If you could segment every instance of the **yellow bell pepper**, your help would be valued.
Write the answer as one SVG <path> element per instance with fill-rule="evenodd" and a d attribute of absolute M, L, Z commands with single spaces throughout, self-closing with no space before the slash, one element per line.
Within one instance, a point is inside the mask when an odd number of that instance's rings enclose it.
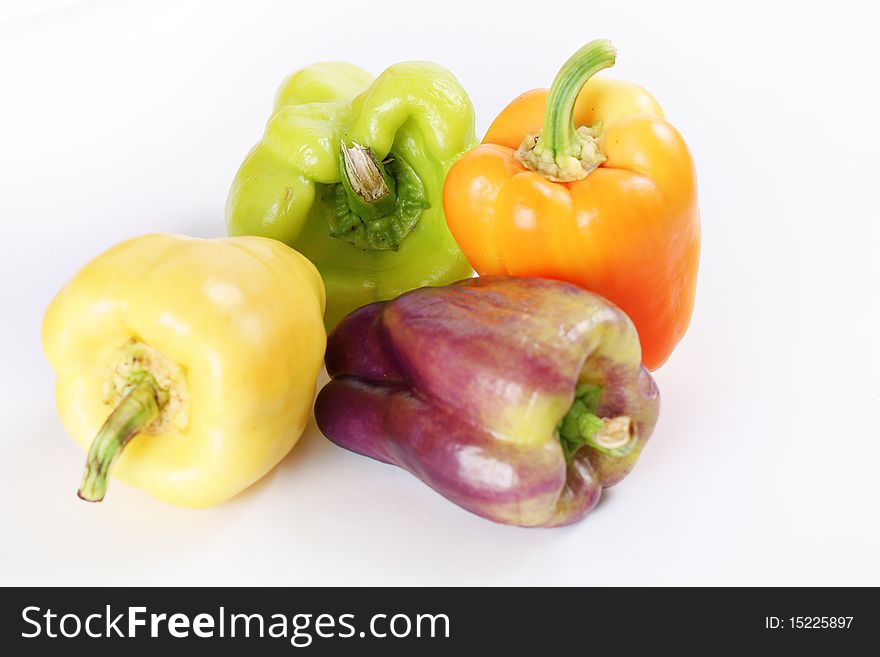
<path fill-rule="evenodd" d="M 158 234 L 127 240 L 97 257 L 73 277 L 50 304 L 42 325 L 43 348 L 57 375 L 57 406 L 64 427 L 89 453 L 79 497 L 94 502 L 103 498 L 111 465 L 115 477 L 172 504 L 202 508 L 225 501 L 260 479 L 288 453 L 301 435 L 308 420 L 326 342 L 322 318 L 325 304 L 324 288 L 317 270 L 305 257 L 279 242 L 258 236 L 207 240 Z"/>

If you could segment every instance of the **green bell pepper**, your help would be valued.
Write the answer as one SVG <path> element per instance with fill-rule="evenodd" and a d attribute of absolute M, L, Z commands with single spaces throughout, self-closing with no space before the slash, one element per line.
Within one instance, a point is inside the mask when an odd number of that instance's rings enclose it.
<path fill-rule="evenodd" d="M 426 285 L 444 285 L 471 275 L 472 270 L 447 228 L 442 203 L 442 188 L 447 171 L 457 158 L 476 144 L 473 107 L 466 93 L 455 77 L 441 66 L 427 62 L 405 62 L 391 66 L 375 79 L 366 71 L 344 62 L 316 64 L 293 73 L 281 86 L 262 141 L 248 154 L 231 187 L 226 212 L 228 229 L 231 235 L 251 234 L 275 238 L 297 249 L 318 267 L 327 290 L 326 324 L 329 330 L 347 313 L 370 302 L 394 298 L 409 290 Z"/>

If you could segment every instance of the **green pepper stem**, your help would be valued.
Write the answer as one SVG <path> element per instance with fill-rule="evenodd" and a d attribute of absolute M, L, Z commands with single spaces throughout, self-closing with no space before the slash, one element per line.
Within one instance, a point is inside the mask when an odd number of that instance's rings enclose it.
<path fill-rule="evenodd" d="M 393 177 L 389 175 L 382 163 L 375 156 L 370 148 L 354 143 L 349 147 L 342 141 L 341 148 L 341 181 L 346 194 L 351 211 L 363 218 L 369 220 L 384 217 L 392 212 L 396 203 L 395 182 Z"/>
<path fill-rule="evenodd" d="M 554 155 L 576 155 L 579 151 L 579 139 L 574 122 L 574 109 L 579 94 L 585 84 L 598 72 L 613 65 L 616 57 L 616 50 L 610 41 L 599 39 L 589 43 L 576 52 L 561 68 L 552 84 L 548 98 L 542 138 Z"/>
<path fill-rule="evenodd" d="M 601 141 L 601 126 L 577 127 L 574 123 L 574 109 L 579 94 L 586 83 L 598 72 L 613 65 L 616 57 L 616 50 L 609 40 L 599 39 L 587 44 L 570 57 L 558 72 L 549 91 L 542 133 L 527 135 L 516 155 L 526 167 L 542 173 L 551 180 L 566 182 L 584 178 L 605 159 Z"/>
<path fill-rule="evenodd" d="M 78 495 L 81 499 L 92 502 L 100 502 L 105 496 L 108 476 L 112 466 L 130 440 L 145 429 L 158 418 L 169 397 L 168 392 L 159 387 L 152 375 L 144 373 L 120 402 L 104 423 L 90 447 L 82 482 Z"/>
<path fill-rule="evenodd" d="M 578 450 L 585 445 L 610 456 L 617 457 L 626 456 L 638 442 L 634 426 L 630 417 L 624 415 L 607 418 L 599 417 L 596 412 L 602 391 L 602 386 L 590 384 L 579 384 L 575 392 L 575 399 L 560 423 L 558 433 L 566 459 L 570 461 Z"/>
<path fill-rule="evenodd" d="M 585 443 L 598 451 L 615 456 L 625 456 L 636 443 L 634 429 L 630 416 L 618 416 L 611 418 L 602 418 L 602 428 L 590 435 L 584 437 Z"/>

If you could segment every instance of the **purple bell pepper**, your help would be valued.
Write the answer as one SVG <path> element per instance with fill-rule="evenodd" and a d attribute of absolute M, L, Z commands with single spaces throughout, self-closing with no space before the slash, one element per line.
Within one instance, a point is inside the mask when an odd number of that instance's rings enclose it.
<path fill-rule="evenodd" d="M 404 468 L 455 503 L 483 517 L 505 524 L 549 527 L 570 524 L 584 517 L 597 503 L 602 491 L 628 475 L 653 429 L 659 412 L 659 390 L 641 362 L 639 340 L 631 320 L 611 303 L 576 286 L 553 280 L 491 276 L 464 280 L 449 286 L 417 289 L 390 301 L 370 304 L 348 315 L 329 336 L 325 365 L 332 379 L 320 392 L 315 409 L 319 428 L 331 441 L 347 449 Z"/>

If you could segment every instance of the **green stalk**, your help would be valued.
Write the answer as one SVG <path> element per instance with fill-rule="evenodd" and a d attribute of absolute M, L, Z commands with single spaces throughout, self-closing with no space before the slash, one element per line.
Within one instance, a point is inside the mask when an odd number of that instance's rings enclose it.
<path fill-rule="evenodd" d="M 616 50 L 608 40 L 598 39 L 587 44 L 570 57 L 560 69 L 553 82 L 548 95 L 543 130 L 540 135 L 528 135 L 517 153 L 517 158 L 527 167 L 542 173 L 552 180 L 567 181 L 582 179 L 605 159 L 601 141 L 601 126 L 574 126 L 574 109 L 579 94 L 586 83 L 598 72 L 613 65 L 616 57 Z"/>
<path fill-rule="evenodd" d="M 553 155 L 569 155 L 576 156 L 580 150 L 580 142 L 574 122 L 574 108 L 579 94 L 586 82 L 600 71 L 613 65 L 616 57 L 616 51 L 610 41 L 599 39 L 589 43 L 576 52 L 560 69 L 551 86 L 547 103 L 542 140 Z"/>
<path fill-rule="evenodd" d="M 78 492 L 79 498 L 92 502 L 100 502 L 105 496 L 108 476 L 113 464 L 130 440 L 145 429 L 158 418 L 169 397 L 168 392 L 160 387 L 151 375 L 143 373 L 107 419 L 92 443 L 89 452 L 81 486 Z"/>
<path fill-rule="evenodd" d="M 602 388 L 598 385 L 586 384 L 579 384 L 576 389 L 574 402 L 560 424 L 558 430 L 560 440 L 567 462 L 571 460 L 579 449 L 585 445 L 610 456 L 619 457 L 626 456 L 638 442 L 631 419 L 627 416 L 619 416 L 611 418 L 601 418 L 596 413 Z"/>
<path fill-rule="evenodd" d="M 366 220 L 377 219 L 388 215 L 393 212 L 397 198 L 395 191 L 395 180 L 385 169 L 382 163 L 375 156 L 370 148 L 354 143 L 349 147 L 343 142 L 341 146 L 341 181 L 347 197 L 349 207 L 353 213 Z"/>

